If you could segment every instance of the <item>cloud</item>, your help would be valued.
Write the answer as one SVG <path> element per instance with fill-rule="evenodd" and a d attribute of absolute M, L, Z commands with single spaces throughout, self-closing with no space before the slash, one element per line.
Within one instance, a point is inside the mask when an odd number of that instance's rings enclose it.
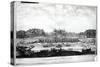
<path fill-rule="evenodd" d="M 25 4 L 19 4 L 16 9 L 17 18 L 16 16 L 17 22 L 17 30 L 27 30 L 31 28 L 39 28 L 43 29 L 47 32 L 50 32 L 54 30 L 55 29 L 64 29 L 69 32 L 80 32 L 84 31 L 88 29 L 96 29 L 96 7 L 82 6 L 65 5 L 51 4 L 39 4 L 35 5 Z"/>

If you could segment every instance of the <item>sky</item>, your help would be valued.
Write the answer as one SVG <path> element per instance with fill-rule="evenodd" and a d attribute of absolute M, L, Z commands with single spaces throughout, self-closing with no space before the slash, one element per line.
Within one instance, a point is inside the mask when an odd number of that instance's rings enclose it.
<path fill-rule="evenodd" d="M 68 32 L 74 32 L 76 33 L 83 32 L 88 29 L 96 29 L 96 9 L 98 9 L 94 6 L 85 6 L 75 5 L 59 4 L 36 4 L 22 3 L 18 3 L 18 5 L 17 3 L 15 7 L 16 13 L 16 17 L 17 27 L 17 31 L 20 30 L 26 30 L 34 28 L 37 28 L 42 29 L 46 32 L 51 32 L 55 29 L 62 29 Z"/>

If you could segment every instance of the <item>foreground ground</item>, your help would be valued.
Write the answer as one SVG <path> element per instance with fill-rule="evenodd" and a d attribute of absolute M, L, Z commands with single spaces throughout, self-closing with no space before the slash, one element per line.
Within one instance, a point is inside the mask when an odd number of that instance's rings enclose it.
<path fill-rule="evenodd" d="M 17 39 L 16 51 L 17 58 L 29 58 L 44 57 L 49 57 L 64 56 L 68 56 L 81 55 L 85 55 L 96 54 L 96 43 L 95 38 L 87 38 L 81 39 L 77 38 L 79 39 L 75 38 L 61 38 L 63 39 L 59 38 L 57 39 L 51 38 L 42 37 L 40 38 L 35 38 L 21 39 Z"/>

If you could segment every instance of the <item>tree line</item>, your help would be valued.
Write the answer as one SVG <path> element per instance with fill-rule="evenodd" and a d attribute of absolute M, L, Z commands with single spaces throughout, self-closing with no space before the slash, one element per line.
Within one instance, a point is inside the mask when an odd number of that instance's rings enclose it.
<path fill-rule="evenodd" d="M 92 29 L 89 29 L 83 32 L 78 33 L 66 32 L 65 30 L 59 29 L 61 30 L 55 29 L 54 30 L 54 31 L 50 33 L 46 33 L 43 29 L 39 29 L 33 28 L 35 29 L 30 29 L 26 31 L 24 30 L 20 30 L 16 32 L 16 37 L 19 38 L 30 38 L 38 36 L 59 36 L 57 35 L 64 36 L 81 36 L 79 35 L 86 36 L 88 38 L 95 38 L 96 36 L 96 30 Z"/>

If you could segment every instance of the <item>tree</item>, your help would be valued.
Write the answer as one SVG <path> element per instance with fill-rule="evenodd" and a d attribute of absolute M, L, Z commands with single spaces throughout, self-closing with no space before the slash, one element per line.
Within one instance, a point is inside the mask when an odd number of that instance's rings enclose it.
<path fill-rule="evenodd" d="M 66 35 L 66 31 L 64 30 L 59 30 L 55 29 L 54 32 L 55 35 L 61 35 L 65 36 Z"/>
<path fill-rule="evenodd" d="M 19 30 L 21 31 L 17 31 L 16 36 L 18 38 L 26 38 L 26 32 L 23 30 Z"/>
<path fill-rule="evenodd" d="M 87 38 L 95 38 L 96 36 L 96 30 L 92 29 L 87 30 L 85 32 L 85 36 L 86 34 Z"/>
<path fill-rule="evenodd" d="M 26 33 L 28 37 L 32 37 L 39 36 L 44 36 L 45 34 L 44 30 L 40 29 L 29 29 L 29 31 L 28 29 Z"/>

